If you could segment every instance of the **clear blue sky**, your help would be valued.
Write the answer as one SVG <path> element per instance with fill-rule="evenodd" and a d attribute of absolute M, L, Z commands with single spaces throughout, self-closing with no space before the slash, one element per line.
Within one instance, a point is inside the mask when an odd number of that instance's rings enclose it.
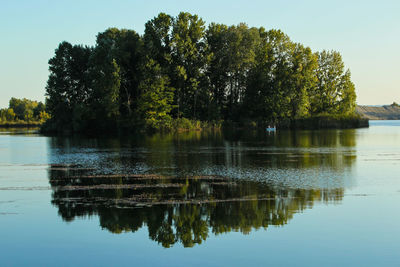
<path fill-rule="evenodd" d="M 315 51 L 324 49 L 340 51 L 345 63 L 352 73 L 352 78 L 356 86 L 359 104 L 389 104 L 395 101 L 400 103 L 400 0 L 365 1 L 339 0 L 332 1 L 310 0 L 306 1 L 296 0 L 277 1 L 255 0 L 238 1 L 232 0 L 205 0 L 201 1 L 155 0 L 148 1 L 138 0 L 79 0 L 60 1 L 48 0 L 0 0 L 0 107 L 8 107 L 8 100 L 13 97 L 43 100 L 48 72 L 47 60 L 54 55 L 54 50 L 61 41 L 65 40 L 75 44 L 84 44 L 93 45 L 97 33 L 109 27 L 130 28 L 142 33 L 146 21 L 163 12 L 176 16 L 181 10 L 197 14 L 208 23 L 217 22 L 230 25 L 245 22 L 250 26 L 262 26 L 267 29 L 279 28 L 289 35 L 293 41 L 309 46 Z"/>

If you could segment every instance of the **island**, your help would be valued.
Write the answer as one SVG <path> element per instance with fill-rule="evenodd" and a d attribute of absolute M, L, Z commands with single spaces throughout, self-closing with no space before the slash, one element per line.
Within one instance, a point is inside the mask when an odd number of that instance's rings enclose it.
<path fill-rule="evenodd" d="M 49 76 L 46 88 L 46 111 L 51 115 L 42 128 L 43 132 L 69 133 L 76 132 L 92 133 L 179 130 L 214 128 L 225 126 L 248 128 L 264 128 L 270 125 L 280 128 L 351 128 L 368 126 L 368 120 L 356 114 L 356 95 L 350 72 L 346 70 L 340 53 L 335 51 L 314 52 L 308 47 L 293 41 L 280 30 L 251 27 L 243 23 L 231 26 L 217 23 L 206 24 L 199 16 L 184 12 L 175 17 L 162 13 L 147 22 L 143 35 L 131 29 L 110 28 L 98 34 L 95 46 L 74 45 L 63 40 L 56 49 L 54 56 L 49 61 Z"/>

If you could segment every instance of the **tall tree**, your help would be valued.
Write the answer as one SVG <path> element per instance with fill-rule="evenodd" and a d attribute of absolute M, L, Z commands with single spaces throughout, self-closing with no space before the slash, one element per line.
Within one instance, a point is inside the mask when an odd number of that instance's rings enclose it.
<path fill-rule="evenodd" d="M 139 101 L 139 110 L 141 119 L 149 129 L 158 129 L 167 127 L 171 121 L 171 111 L 173 107 L 174 94 L 174 90 L 170 85 L 170 78 L 173 71 L 172 56 L 171 58 L 172 48 L 171 44 L 172 34 L 172 28 L 174 19 L 171 16 L 161 12 L 158 16 L 149 21 L 145 25 L 145 32 L 143 36 L 144 50 L 144 63 L 143 78 L 139 86 L 141 94 Z"/>
<path fill-rule="evenodd" d="M 90 78 L 92 82 L 92 91 L 90 99 L 90 110 L 92 114 L 90 121 L 94 121 L 101 128 L 105 128 L 116 123 L 119 118 L 119 114 L 120 103 L 119 99 L 121 83 L 121 79 L 120 68 L 116 61 L 113 54 L 109 50 L 110 44 L 106 42 L 103 45 L 100 41 L 96 47 L 91 58 L 90 65 Z"/>
<path fill-rule="evenodd" d="M 350 70 L 347 70 L 342 77 L 341 86 L 343 88 L 341 92 L 340 91 L 339 102 L 339 114 L 354 114 L 356 107 L 356 99 L 355 86 L 353 82 L 351 80 L 351 75 Z"/>
<path fill-rule="evenodd" d="M 289 83 L 288 87 L 286 91 L 286 96 L 289 100 L 290 109 L 290 118 L 301 118 L 309 115 L 310 104 L 309 101 L 309 94 L 314 90 L 317 81 L 315 73 L 318 65 L 317 58 L 312 52 L 310 48 L 302 46 L 301 44 L 296 44 L 292 52 L 291 61 L 291 67 L 289 71 L 287 79 Z"/>
<path fill-rule="evenodd" d="M 143 36 L 144 48 L 144 53 L 148 59 L 149 58 L 153 60 L 159 64 L 162 70 L 166 75 L 169 70 L 171 63 L 171 40 L 173 20 L 171 16 L 161 12 L 158 16 L 149 21 L 145 25 L 145 31 Z"/>
<path fill-rule="evenodd" d="M 64 40 L 55 51 L 55 56 L 49 60 L 49 69 L 50 73 L 46 88 L 47 103 L 46 108 L 56 121 L 57 127 L 69 127 L 72 123 L 73 119 L 71 115 L 75 112 L 76 107 L 86 103 L 89 99 L 90 91 L 89 81 L 87 77 L 89 59 L 92 49 L 85 46 L 76 45 L 74 46 Z"/>
<path fill-rule="evenodd" d="M 240 108 L 244 98 L 246 81 L 249 71 L 253 67 L 256 53 L 256 48 L 260 40 L 258 29 L 254 28 L 249 29 L 247 25 L 242 23 L 237 26 L 231 26 L 228 30 L 228 64 L 229 68 L 228 75 L 229 80 L 228 87 L 228 103 L 225 116 L 229 119 L 233 119 L 239 116 Z"/>
<path fill-rule="evenodd" d="M 258 46 L 255 66 L 251 69 L 247 83 L 247 88 L 245 100 L 245 106 L 250 117 L 273 122 L 277 121 L 281 119 L 290 117 L 290 105 L 292 89 L 290 74 L 293 69 L 293 64 L 292 60 L 294 45 L 286 34 L 278 30 L 271 30 L 267 32 L 261 27 L 259 31 L 261 39 L 260 45 Z"/>
<path fill-rule="evenodd" d="M 325 112 L 328 113 L 350 113 L 354 111 L 355 107 L 355 98 L 354 85 L 350 79 L 350 72 L 344 70 L 344 65 L 340 53 L 333 51 L 324 51 L 317 53 L 318 59 L 318 68 L 316 73 L 317 79 L 317 85 L 311 96 L 311 109 L 313 114 L 317 114 Z"/>
<path fill-rule="evenodd" d="M 141 38 L 135 31 L 131 30 L 111 28 L 97 35 L 96 47 L 92 57 L 92 65 L 95 70 L 95 72 L 102 73 L 101 66 L 102 66 L 111 71 L 115 72 L 115 69 L 108 68 L 109 64 L 114 60 L 119 73 L 119 89 L 118 96 L 120 114 L 128 119 L 135 115 L 133 114 L 137 108 L 137 101 L 140 95 L 138 87 L 141 79 L 141 70 L 143 54 L 142 47 L 143 46 Z"/>
<path fill-rule="evenodd" d="M 211 95 L 208 119 L 221 119 L 225 109 L 227 100 L 227 88 L 229 80 L 229 66 L 230 58 L 228 46 L 228 26 L 221 24 L 211 23 L 206 32 L 206 38 L 210 59 L 207 70 L 207 75 L 211 91 Z"/>
<path fill-rule="evenodd" d="M 189 118 L 198 118 L 199 112 L 199 108 L 198 103 L 201 80 L 204 78 L 205 66 L 207 60 L 206 53 L 206 45 L 204 37 L 205 32 L 204 21 L 196 15 L 192 15 L 188 13 L 181 12 L 175 20 L 173 24 L 172 38 L 171 42 L 172 64 L 171 82 L 173 87 L 176 88 L 175 97 L 175 102 L 177 106 L 176 114 L 179 118 L 181 116 Z"/>

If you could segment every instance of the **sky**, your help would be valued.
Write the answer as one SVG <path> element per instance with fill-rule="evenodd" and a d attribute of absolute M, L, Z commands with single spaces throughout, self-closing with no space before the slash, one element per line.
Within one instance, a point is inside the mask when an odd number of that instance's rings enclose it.
<path fill-rule="evenodd" d="M 42 0 L 0 0 L 0 108 L 7 107 L 10 97 L 25 98 L 42 101 L 45 97 L 45 88 L 48 75 L 48 61 L 54 54 L 55 49 L 62 40 L 75 44 L 95 45 L 96 34 L 110 27 L 133 29 L 139 33 L 143 33 L 145 23 L 162 12 L 175 16 L 182 11 L 199 15 L 207 24 L 214 22 L 232 25 L 244 22 L 250 26 L 258 27 L 262 26 L 267 29 L 281 29 L 294 41 L 310 47 L 314 51 L 335 50 L 341 53 L 346 67 L 350 69 L 357 94 L 357 103 L 363 105 L 375 105 L 390 104 L 394 101 L 400 103 L 400 0 L 363 1 L 353 0 L 303 0 L 284 0 L 280 1 L 258 0 L 204 0 L 200 1 L 162 0 L 145 1 L 141 0 L 70 0 L 66 1 Z"/>

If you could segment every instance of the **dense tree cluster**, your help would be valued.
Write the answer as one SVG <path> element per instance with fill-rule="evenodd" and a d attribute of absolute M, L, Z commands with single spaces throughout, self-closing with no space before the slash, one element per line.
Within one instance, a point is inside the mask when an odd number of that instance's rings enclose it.
<path fill-rule="evenodd" d="M 9 102 L 9 107 L 4 109 L 0 109 L 0 123 L 9 123 L 28 122 L 26 123 L 33 122 L 43 122 L 49 118 L 49 116 L 45 110 L 45 105 L 41 102 L 34 101 L 24 98 L 23 99 L 11 98 Z"/>
<path fill-rule="evenodd" d="M 291 41 L 289 37 L 279 30 L 266 30 L 262 28 L 251 28 L 244 24 L 234 26 L 212 23 L 207 26 L 203 20 L 196 15 L 182 12 L 176 17 L 162 13 L 146 23 L 144 34 L 140 35 L 133 30 L 110 28 L 97 35 L 96 46 L 90 47 L 62 42 L 55 51 L 55 56 L 49 60 L 50 74 L 46 89 L 48 101 L 47 110 L 53 116 L 49 123 L 54 129 L 69 128 L 73 130 L 132 128 L 142 126 L 155 129 L 168 128 L 174 119 L 186 119 L 206 121 L 232 121 L 249 120 L 261 122 L 276 122 L 281 120 L 303 118 L 326 113 L 333 114 L 354 114 L 356 95 L 349 71 L 345 70 L 341 55 L 333 51 L 312 52 L 310 48 Z"/>

